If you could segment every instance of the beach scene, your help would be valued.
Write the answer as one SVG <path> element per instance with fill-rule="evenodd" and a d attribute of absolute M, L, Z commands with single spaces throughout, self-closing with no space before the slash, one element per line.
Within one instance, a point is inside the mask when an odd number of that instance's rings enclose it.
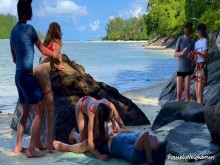
<path fill-rule="evenodd" d="M 161 2 L 154 0 L 141 0 L 101 1 L 57 0 L 53 1 L 45 0 L 0 0 L 0 137 L 0 165 L 57 164 L 65 165 L 70 164 L 112 164 L 197 165 L 220 165 L 220 82 L 219 64 L 220 60 L 220 35 L 219 31 L 220 5 L 219 0 L 201 2 L 197 0 L 193 1 L 187 0 Z"/>

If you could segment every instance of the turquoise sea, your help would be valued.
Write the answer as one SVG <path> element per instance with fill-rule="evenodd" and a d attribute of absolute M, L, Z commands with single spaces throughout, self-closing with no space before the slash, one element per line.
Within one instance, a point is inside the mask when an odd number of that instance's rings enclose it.
<path fill-rule="evenodd" d="M 142 88 L 153 85 L 165 80 L 169 79 L 172 74 L 176 71 L 177 62 L 170 53 L 165 53 L 144 49 L 140 46 L 144 43 L 130 43 L 96 42 L 73 42 L 67 41 L 63 43 L 62 53 L 68 54 L 70 59 L 74 60 L 78 63 L 84 66 L 86 72 L 92 75 L 95 80 L 104 82 L 108 84 L 117 88 L 121 93 L 135 89 Z M 14 81 L 15 69 L 15 65 L 12 61 L 9 44 L 9 40 L 0 40 L 0 111 L 3 111 L 3 113 L 13 113 L 15 108 L 18 97 Z M 34 65 L 37 65 L 40 56 L 40 52 L 35 49 L 35 58 Z"/>

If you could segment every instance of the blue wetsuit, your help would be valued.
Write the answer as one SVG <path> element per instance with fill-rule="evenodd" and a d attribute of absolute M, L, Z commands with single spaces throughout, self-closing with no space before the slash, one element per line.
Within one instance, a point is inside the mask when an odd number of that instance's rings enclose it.
<path fill-rule="evenodd" d="M 18 22 L 12 30 L 11 32 L 10 41 L 11 46 L 15 54 L 16 60 L 16 70 L 15 81 L 17 88 L 19 96 L 20 103 L 23 104 L 35 104 L 43 100 L 43 95 L 40 87 L 33 75 L 33 71 L 34 49 L 34 43 L 38 41 L 38 36 L 34 28 L 30 25 L 25 23 L 19 22 Z"/>
<path fill-rule="evenodd" d="M 146 155 L 144 150 L 141 151 L 136 149 L 135 147 L 135 143 L 140 135 L 142 133 L 138 133 L 134 132 L 135 133 L 121 133 L 116 136 L 112 139 L 111 147 L 111 156 L 110 154 L 108 148 L 108 146 L 103 146 L 102 153 L 105 154 L 110 155 L 111 157 L 115 157 L 123 159 L 128 161 L 134 164 L 142 164 L 147 162 L 147 160 Z"/>

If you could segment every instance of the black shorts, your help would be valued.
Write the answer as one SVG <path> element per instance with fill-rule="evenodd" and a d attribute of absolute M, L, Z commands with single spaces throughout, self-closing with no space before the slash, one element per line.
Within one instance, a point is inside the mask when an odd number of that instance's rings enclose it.
<path fill-rule="evenodd" d="M 192 72 L 177 72 L 177 77 L 181 77 L 180 76 L 184 78 L 187 76 L 191 76 L 192 74 Z"/>

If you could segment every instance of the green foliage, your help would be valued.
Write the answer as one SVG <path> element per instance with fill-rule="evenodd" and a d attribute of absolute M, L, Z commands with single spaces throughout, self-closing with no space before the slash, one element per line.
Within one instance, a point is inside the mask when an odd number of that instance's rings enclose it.
<path fill-rule="evenodd" d="M 10 33 L 12 29 L 15 25 L 17 22 L 17 18 L 15 16 L 8 14 L 6 15 L 0 14 L 0 39 L 9 39 L 10 37 Z M 42 39 L 45 37 L 39 32 L 37 32 L 39 37 Z"/>
<path fill-rule="evenodd" d="M 147 30 L 145 20 L 143 16 L 139 17 L 141 18 L 136 18 L 136 17 L 123 20 L 123 19 L 119 17 L 113 18 L 115 19 L 110 19 L 106 27 L 107 35 L 104 39 L 109 40 L 146 40 L 147 38 Z"/>
<path fill-rule="evenodd" d="M 107 36 L 103 39 L 110 40 L 142 40 L 151 39 L 160 36 L 168 36 L 175 37 L 183 32 L 183 26 L 186 21 L 192 22 L 195 28 L 199 23 L 203 23 L 207 25 L 207 31 L 211 32 L 219 29 L 220 25 L 220 0 L 158 0 L 149 0 L 147 8 L 147 14 L 139 18 L 131 18 L 123 20 L 122 18 L 118 17 L 114 19 L 109 20 L 106 30 L 107 30 Z M 196 35 L 196 31 L 194 31 L 194 36 Z"/>
<path fill-rule="evenodd" d="M 0 39 L 8 39 L 10 37 L 10 33 L 13 27 L 16 23 L 17 21 L 16 17 L 13 16 L 8 14 L 9 15 L 6 15 L 0 14 Z"/>

